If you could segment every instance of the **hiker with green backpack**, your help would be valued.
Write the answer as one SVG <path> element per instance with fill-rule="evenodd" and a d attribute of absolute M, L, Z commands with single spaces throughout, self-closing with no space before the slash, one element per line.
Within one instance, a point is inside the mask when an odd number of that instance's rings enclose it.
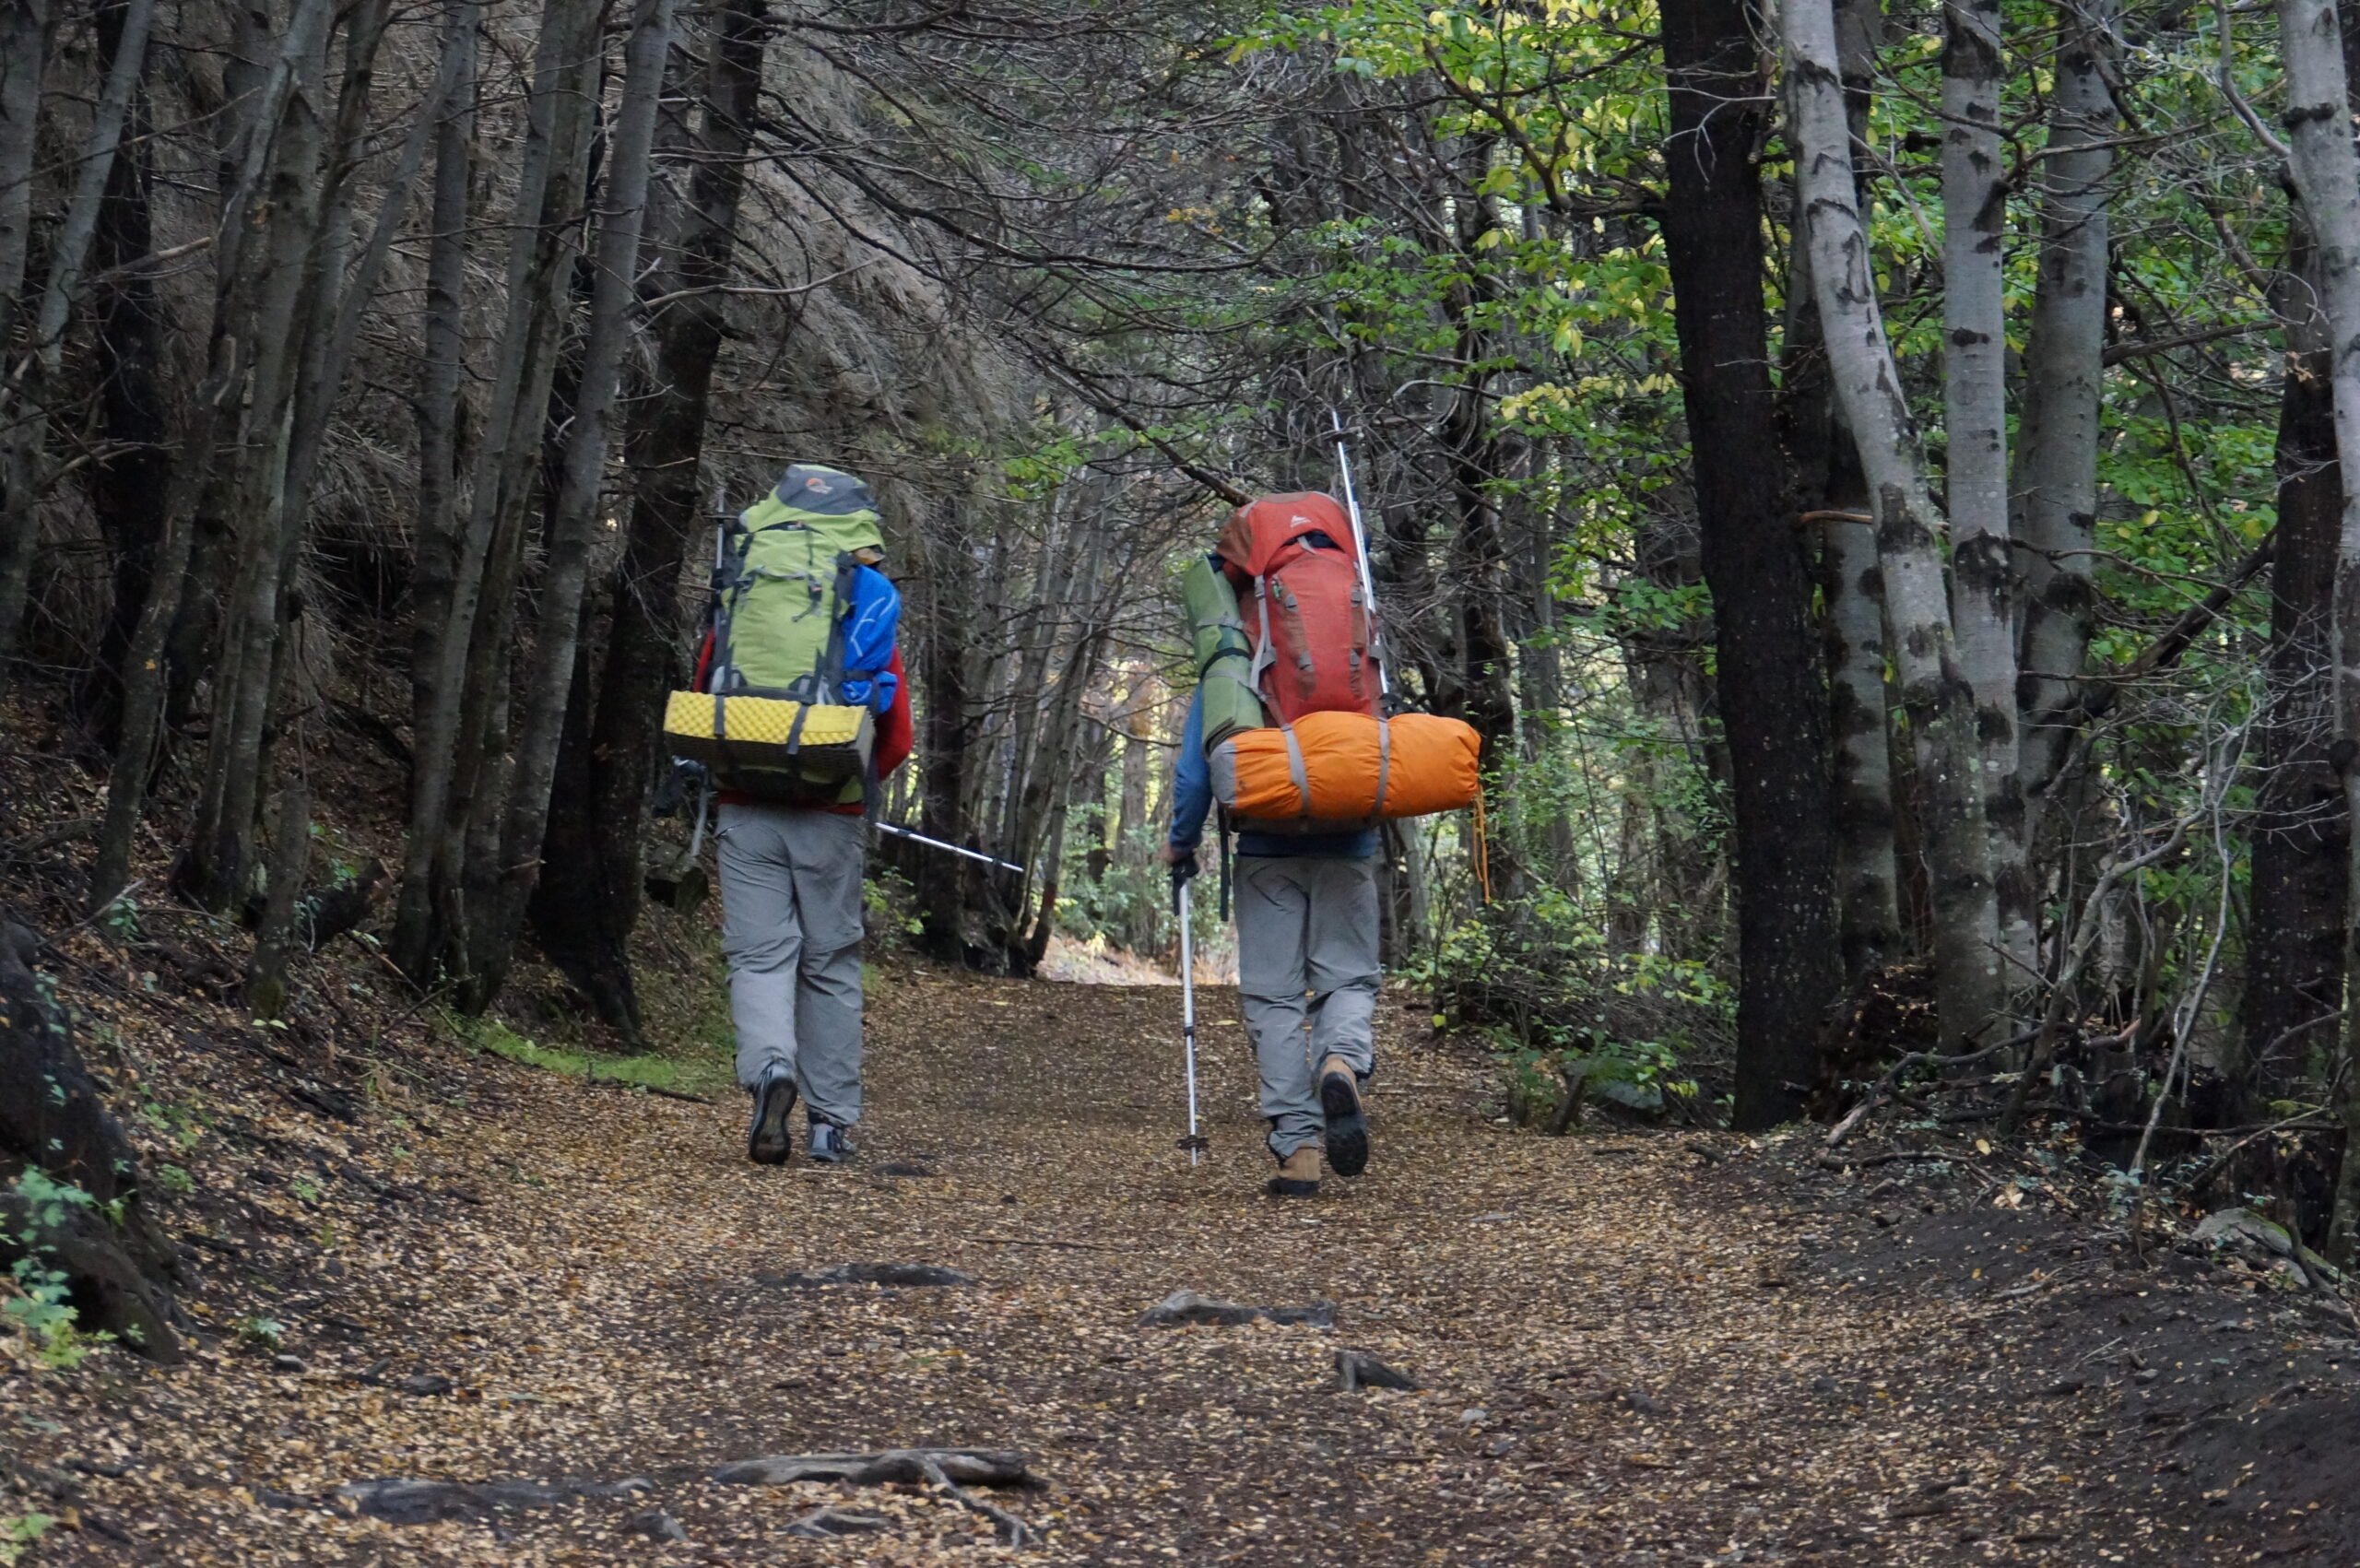
<path fill-rule="evenodd" d="M 882 572 L 881 520 L 867 487 L 852 474 L 798 463 L 762 501 L 723 526 L 694 689 L 671 694 L 665 734 L 675 754 L 706 764 L 718 789 L 717 844 L 738 1079 L 751 1094 L 747 1156 L 757 1164 L 783 1164 L 792 1156 L 791 1114 L 798 1100 L 806 1106 L 810 1159 L 840 1164 L 854 1152 L 847 1133 L 861 1115 L 863 878 L 868 811 L 879 780 L 906 760 L 913 741 L 908 690 L 895 642 L 900 595 Z"/>

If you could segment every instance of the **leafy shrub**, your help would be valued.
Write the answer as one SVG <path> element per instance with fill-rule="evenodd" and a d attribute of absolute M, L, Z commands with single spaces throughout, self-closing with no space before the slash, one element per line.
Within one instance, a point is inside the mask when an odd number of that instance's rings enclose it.
<path fill-rule="evenodd" d="M 38 1513 L 29 1513 L 25 1515 L 0 1516 L 0 1568 L 7 1568 L 21 1562 L 27 1548 L 43 1537 L 55 1520 L 52 1516 Z"/>
<path fill-rule="evenodd" d="M 1614 953 L 1575 902 L 1555 889 L 1542 888 L 1526 899 L 1492 905 L 1453 925 L 1411 973 L 1434 991 L 1437 1027 L 1472 1031 L 1488 1039 L 1498 1060 L 1509 1114 L 1519 1122 L 1553 1121 L 1559 1131 L 1580 1109 L 1565 1097 L 1603 1100 L 1647 1115 L 1694 1103 L 1702 1096 L 1700 1079 L 1718 1074 L 1731 1045 L 1735 996 L 1709 965 L 1649 952 Z"/>
<path fill-rule="evenodd" d="M 4 1281 L 0 1279 L 0 1317 L 16 1326 L 41 1364 L 54 1370 L 71 1370 L 112 1337 L 84 1332 L 77 1326 L 77 1315 L 69 1302 L 72 1281 L 55 1264 L 53 1253 L 42 1238 L 69 1222 L 75 1208 L 96 1208 L 94 1197 L 77 1185 L 59 1183 L 36 1166 L 23 1171 L 8 1189 L 25 1214 L 25 1228 L 13 1238 L 22 1250 Z"/>

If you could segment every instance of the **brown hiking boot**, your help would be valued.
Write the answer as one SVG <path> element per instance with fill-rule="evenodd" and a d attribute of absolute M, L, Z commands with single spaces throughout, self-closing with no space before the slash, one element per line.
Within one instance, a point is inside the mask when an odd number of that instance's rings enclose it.
<path fill-rule="evenodd" d="M 1313 1143 L 1305 1143 L 1280 1161 L 1279 1173 L 1269 1181 L 1267 1190 L 1271 1197 L 1304 1198 L 1316 1196 L 1319 1185 L 1320 1162 L 1318 1147 Z"/>
<path fill-rule="evenodd" d="M 1369 1155 L 1368 1131 L 1353 1069 L 1340 1055 L 1329 1055 L 1321 1062 L 1317 1077 L 1318 1092 L 1326 1123 L 1326 1144 L 1328 1165 L 1340 1176 L 1356 1176 L 1365 1169 Z"/>

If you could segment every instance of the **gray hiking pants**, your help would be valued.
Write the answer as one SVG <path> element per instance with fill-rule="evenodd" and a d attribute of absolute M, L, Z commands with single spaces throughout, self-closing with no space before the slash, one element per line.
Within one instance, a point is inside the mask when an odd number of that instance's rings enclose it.
<path fill-rule="evenodd" d="M 766 804 L 724 804 L 718 808 L 717 844 L 724 910 L 723 950 L 727 962 L 738 1082 L 750 1089 L 773 1067 L 794 1074 L 811 1114 L 847 1127 L 858 1121 L 861 1101 L 862 1020 L 861 958 L 865 824 L 860 817 Z"/>
<path fill-rule="evenodd" d="M 1236 863 L 1235 912 L 1243 1016 L 1257 1056 L 1261 1111 L 1271 1126 L 1268 1146 L 1280 1160 L 1320 1136 L 1324 1124 L 1314 1079 L 1317 1063 L 1330 1054 L 1341 1055 L 1363 1080 L 1373 1069 L 1373 1019 L 1379 981 L 1379 907 L 1374 858 L 1319 856 L 1271 857 L 1240 855 Z"/>

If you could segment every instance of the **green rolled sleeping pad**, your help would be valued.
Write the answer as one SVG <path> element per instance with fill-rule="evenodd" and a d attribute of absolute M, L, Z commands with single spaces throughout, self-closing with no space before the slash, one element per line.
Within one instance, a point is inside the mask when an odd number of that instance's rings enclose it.
<path fill-rule="evenodd" d="M 1252 654 L 1246 640 L 1236 595 L 1224 573 L 1208 558 L 1200 558 L 1192 564 L 1184 580 L 1183 595 L 1192 638 L 1195 664 L 1202 693 L 1203 744 L 1208 753 L 1235 734 L 1268 725 L 1262 703 L 1251 684 Z"/>

